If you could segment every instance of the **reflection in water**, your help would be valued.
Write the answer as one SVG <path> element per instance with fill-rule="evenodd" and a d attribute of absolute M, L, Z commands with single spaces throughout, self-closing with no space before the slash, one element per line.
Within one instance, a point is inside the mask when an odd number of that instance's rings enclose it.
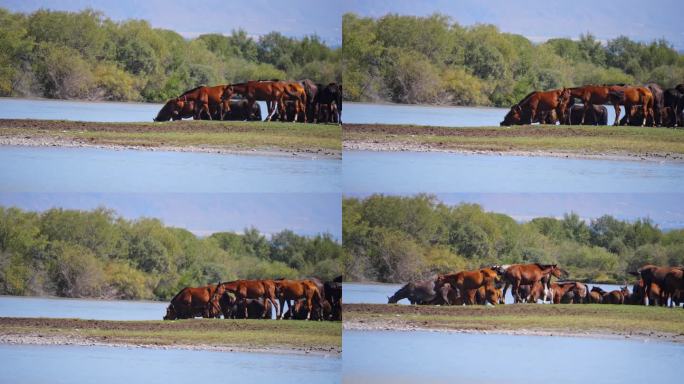
<path fill-rule="evenodd" d="M 343 283 L 343 292 L 344 302 L 348 304 L 364 303 L 365 304 L 387 304 L 388 297 L 392 296 L 404 284 L 378 284 L 356 283 Z M 590 282 L 589 287 L 599 286 L 606 291 L 618 290 L 622 287 L 618 285 L 602 284 L 591 284 Z M 506 303 L 513 303 L 513 298 L 510 287 L 506 294 Z M 407 299 L 403 299 L 397 304 L 410 304 Z"/>
<path fill-rule="evenodd" d="M 310 192 L 340 192 L 340 161 L 335 159 L 309 159 L 273 156 L 231 155 L 199 153 L 75 148 L 28 147 L 0 146 L 0 192 L 152 192 L 156 193 L 179 192 Z"/>
<path fill-rule="evenodd" d="M 343 383 L 370 383 L 381 382 L 404 383 L 451 383 L 456 382 L 479 383 L 617 383 L 676 382 L 681 376 L 681 363 L 684 358 L 684 346 L 672 343 L 666 343 L 584 338 L 466 334 L 416 331 L 408 332 L 383 331 L 379 332 L 361 331 L 345 331 L 343 335 Z"/>
<path fill-rule="evenodd" d="M 401 194 L 426 192 L 437 193 L 470 192 L 527 193 L 563 192 L 567 193 L 622 192 L 638 193 L 645 192 L 684 192 L 684 164 L 674 163 L 573 159 L 546 157 L 468 155 L 448 153 L 346 151 L 343 155 L 343 187 L 345 193 L 394 193 Z"/>
<path fill-rule="evenodd" d="M 0 381 L 8 383 L 90 383 L 106 384 L 135 383 L 156 383 L 165 384 L 182 382 L 197 383 L 221 382 L 260 383 L 280 382 L 285 383 L 339 383 L 342 361 L 337 357 L 305 356 L 281 354 L 219 352 L 130 348 L 63 346 L 36 346 L 0 345 L 0 359 L 3 363 L 3 370 Z"/>

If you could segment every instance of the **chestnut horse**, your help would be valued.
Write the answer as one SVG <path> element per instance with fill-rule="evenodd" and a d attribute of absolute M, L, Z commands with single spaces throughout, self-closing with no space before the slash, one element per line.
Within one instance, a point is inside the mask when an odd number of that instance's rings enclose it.
<path fill-rule="evenodd" d="M 500 124 L 502 126 L 508 126 L 516 124 L 531 124 L 540 116 L 544 116 L 551 111 L 555 111 L 557 119 L 561 121 L 565 121 L 565 113 L 570 97 L 570 92 L 565 89 L 558 89 L 543 92 L 537 91 L 532 92 L 525 97 L 521 102 L 511 107 L 511 109 Z"/>
<path fill-rule="evenodd" d="M 199 287 L 188 287 L 184 288 L 172 298 L 170 304 L 167 308 L 167 312 L 163 319 L 165 320 L 186 319 L 200 316 L 205 318 L 219 316 L 220 312 L 215 311 L 216 306 L 210 306 L 211 300 L 219 300 L 215 295 L 217 286 L 213 285 Z"/>
<path fill-rule="evenodd" d="M 674 269 L 679 269 L 675 267 L 660 267 L 648 264 L 643 266 L 636 272 L 629 272 L 630 274 L 641 277 L 644 282 L 645 291 L 643 297 L 643 304 L 646 305 L 646 299 L 652 296 L 653 285 L 656 285 L 661 291 L 660 300 L 660 305 L 666 305 L 665 288 L 665 280 L 667 275 Z"/>
<path fill-rule="evenodd" d="M 596 304 L 601 304 L 603 300 L 603 296 L 607 293 L 602 289 L 599 287 L 594 286 L 587 295 L 587 299 L 589 303 Z"/>
<path fill-rule="evenodd" d="M 320 313 L 317 318 L 322 318 L 322 312 L 320 314 L 322 298 L 319 290 L 316 284 L 309 280 L 289 280 L 283 279 L 274 281 L 279 302 L 282 310 L 284 311 L 284 303 L 286 302 L 291 313 L 295 313 L 292 303 L 293 299 L 295 302 L 301 299 L 305 299 L 308 311 L 306 320 L 309 320 L 313 311 L 316 310 Z"/>
<path fill-rule="evenodd" d="M 490 286 L 494 287 L 495 283 L 498 278 L 498 273 L 494 270 L 490 268 L 485 268 L 473 271 L 465 271 L 449 274 L 439 275 L 436 280 L 436 285 L 440 287 L 447 283 L 456 288 L 464 298 L 465 303 L 469 305 L 476 303 L 475 296 L 479 288 L 483 286 L 486 288 Z"/>
<path fill-rule="evenodd" d="M 664 279 L 664 285 L 663 283 L 664 292 L 663 296 L 666 304 L 669 298 L 670 300 L 669 305 L 670 307 L 674 306 L 674 296 L 677 291 L 684 290 L 684 268 L 678 267 L 673 267 L 666 275 Z"/>
<path fill-rule="evenodd" d="M 522 301 L 518 291 L 520 285 L 527 284 L 532 286 L 546 276 L 552 275 L 558 278 L 560 278 L 564 272 L 562 269 L 558 268 L 556 264 L 545 265 L 537 263 L 532 264 L 515 264 L 508 266 L 503 272 L 503 277 L 506 284 L 503 291 L 503 297 L 505 297 L 508 287 L 512 284 L 512 291 L 516 304 Z"/>
<path fill-rule="evenodd" d="M 617 86 L 595 85 L 584 85 L 586 86 L 569 88 L 570 94 L 573 99 L 576 98 L 581 100 L 584 106 L 584 111 L 579 125 L 584 125 L 586 117 L 588 111 L 591 111 L 594 116 L 594 121 L 597 121 L 594 106 L 599 105 L 611 104 L 614 106 L 616 117 L 613 125 L 618 125 L 620 110 L 619 95 L 611 94 L 611 87 L 615 87 Z"/>
<path fill-rule="evenodd" d="M 230 292 L 234 294 L 237 302 L 241 304 L 244 309 L 244 317 L 248 318 L 247 299 L 262 299 L 270 301 L 271 305 L 276 308 L 276 317 L 279 318 L 281 314 L 281 309 L 278 304 L 276 292 L 276 287 L 273 280 L 238 280 L 230 282 L 220 283 L 215 291 L 214 295 L 217 301 L 224 292 Z M 270 313 L 263 316 L 270 317 Z M 213 300 L 210 302 L 215 305 Z"/>
<path fill-rule="evenodd" d="M 569 292 L 573 291 L 576 287 L 576 282 L 558 282 L 550 284 L 551 300 L 553 304 L 560 304 L 563 297 Z"/>
<path fill-rule="evenodd" d="M 625 106 L 625 118 L 620 122 L 624 125 L 628 124 L 634 113 L 635 109 L 634 107 L 640 107 L 643 118 L 641 126 L 645 126 L 648 119 L 651 118 L 652 126 L 656 126 L 654 117 L 653 106 L 654 100 L 652 92 L 646 87 L 618 86 L 612 86 L 609 92 L 616 99 L 618 103 Z"/>

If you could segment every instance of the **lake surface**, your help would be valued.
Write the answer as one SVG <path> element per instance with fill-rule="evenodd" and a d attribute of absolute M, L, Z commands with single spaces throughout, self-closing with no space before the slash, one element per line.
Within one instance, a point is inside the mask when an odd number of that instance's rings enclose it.
<path fill-rule="evenodd" d="M 417 331 L 407 332 L 385 331 L 344 331 L 343 336 L 343 383 L 363 383 L 390 382 L 398 384 L 409 383 L 521 383 L 530 384 L 541 383 L 634 383 L 677 382 L 681 380 L 681 364 L 684 359 L 684 344 L 582 338 L 465 334 Z"/>
<path fill-rule="evenodd" d="M 663 162 L 595 160 L 540 157 L 481 155 L 427 152 L 395 152 L 345 151 L 343 155 L 343 189 L 345 193 L 382 193 L 409 194 L 425 192 L 436 193 L 470 192 L 529 193 L 563 192 L 568 193 L 596 193 L 608 192 L 621 193 L 627 191 L 631 193 L 650 192 L 684 192 L 684 164 Z"/>
<path fill-rule="evenodd" d="M 338 357 L 306 356 L 279 354 L 223 352 L 104 347 L 5 345 L 0 345 L 0 359 L 3 363 L 3 370 L 0 382 L 7 383 L 94 383 L 102 384 L 139 383 L 156 383 L 165 384 L 181 382 L 203 383 L 224 382 L 257 383 L 339 383 L 342 361 Z"/>
<path fill-rule="evenodd" d="M 94 320 L 161 320 L 166 312 L 167 302 L 112 300 L 102 300 L 55 298 L 0 296 L 0 317 L 31 317 L 60 318 L 76 318 Z"/>
<path fill-rule="evenodd" d="M 113 102 L 97 102 L 39 99 L 0 98 L 0 118 L 62 120 L 105 122 L 151 122 L 164 104 L 157 103 Z M 262 116 L 265 117 L 267 109 L 265 103 L 259 102 L 262 109 Z"/>
<path fill-rule="evenodd" d="M 156 193 L 177 192 L 213 193 L 242 192 L 324 193 L 341 191 L 341 161 L 334 159 L 315 159 L 275 156 L 231 155 L 183 152 L 123 150 L 88 148 L 0 146 L 0 192 L 152 192 Z"/>
<path fill-rule="evenodd" d="M 435 126 L 458 127 L 498 126 L 508 112 L 510 108 L 476 107 L 430 106 L 420 105 L 384 104 L 353 103 L 345 103 L 342 121 L 346 123 L 365 124 L 406 124 Z M 608 123 L 613 124 L 615 113 L 611 105 L 608 109 Z"/>
<path fill-rule="evenodd" d="M 357 283 L 343 283 L 343 293 L 344 303 L 351 304 L 363 303 L 364 304 L 387 304 L 388 297 L 392 296 L 395 292 L 401 288 L 404 284 L 379 284 Z M 620 289 L 619 285 L 599 284 L 589 284 L 590 287 L 598 286 L 606 291 L 610 291 Z M 511 288 L 509 288 L 506 294 L 505 303 L 511 303 L 515 302 L 511 293 Z M 406 298 L 398 302 L 400 304 L 410 304 Z"/>

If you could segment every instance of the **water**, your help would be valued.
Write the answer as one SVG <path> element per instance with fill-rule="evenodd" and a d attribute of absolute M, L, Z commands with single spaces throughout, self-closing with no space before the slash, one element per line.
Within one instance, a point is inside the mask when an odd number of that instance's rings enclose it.
<path fill-rule="evenodd" d="M 343 283 L 343 293 L 344 303 L 351 304 L 387 304 L 387 299 L 405 284 L 379 284 L 357 283 Z M 589 284 L 590 287 L 598 286 L 606 291 L 619 290 L 621 286 L 606 284 Z M 514 302 L 510 287 L 506 294 L 505 302 L 509 304 Z M 410 304 L 406 298 L 397 303 L 400 304 Z"/>
<path fill-rule="evenodd" d="M 684 192 L 684 165 L 676 163 L 573 159 L 545 157 L 470 155 L 447 153 L 347 151 L 343 153 L 343 186 L 345 193 L 367 193 L 410 194 L 428 191 L 432 193 L 451 193 L 455 192 L 540 193 L 554 192 L 575 193 L 628 192 L 632 193 L 649 192 Z"/>
<path fill-rule="evenodd" d="M 163 105 L 155 103 L 109 102 L 97 102 L 37 99 L 0 98 L 0 118 L 31 119 L 63 120 L 105 122 L 151 122 Z M 265 119 L 267 109 L 265 103 L 259 102 L 262 109 L 262 115 Z"/>
<path fill-rule="evenodd" d="M 0 345 L 0 359 L 3 363 L 3 371 L 0 382 L 7 383 L 94 383 L 104 384 L 135 383 L 164 384 L 180 382 L 204 383 L 217 382 L 234 382 L 238 377 L 240 383 L 266 383 L 270 382 L 293 383 L 340 383 L 341 359 L 334 357 L 289 355 L 283 354 L 222 352 L 103 347 L 14 345 Z"/>
<path fill-rule="evenodd" d="M 510 108 L 470 107 L 434 106 L 416 105 L 384 104 L 350 103 L 344 103 L 343 123 L 368 124 L 404 124 L 434 126 L 461 127 L 498 126 L 508 112 Z M 615 113 L 611 105 L 608 109 L 608 123 L 613 124 Z"/>
<path fill-rule="evenodd" d="M 57 298 L 0 296 L 0 317 L 29 317 L 34 318 L 38 317 L 51 318 L 76 318 L 94 320 L 161 320 L 166 312 L 167 302 L 112 300 L 75 299 Z"/>
<path fill-rule="evenodd" d="M 684 344 L 562 337 L 463 334 L 415 331 L 409 332 L 384 331 L 380 332 L 358 331 L 345 331 L 343 335 L 343 383 L 363 383 L 390 382 L 399 384 L 410 383 L 526 383 L 619 383 L 678 382 L 681 378 L 681 363 L 684 359 Z"/>
<path fill-rule="evenodd" d="M 100 149 L 90 148 L 30 147 L 0 146 L 0 192 L 150 192 L 159 193 L 182 192 L 207 193 L 248 192 L 316 193 L 339 192 L 341 187 L 341 161 L 333 159 L 308 159 L 276 156 L 222 155 L 201 153 Z"/>

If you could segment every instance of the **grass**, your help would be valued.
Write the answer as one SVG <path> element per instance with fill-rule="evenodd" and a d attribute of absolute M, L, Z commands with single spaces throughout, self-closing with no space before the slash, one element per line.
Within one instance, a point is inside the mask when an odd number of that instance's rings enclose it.
<path fill-rule="evenodd" d="M 0 323 L 0 334 L 19 335 L 27 334 L 45 337 L 63 336 L 112 343 L 159 345 L 226 346 L 230 347 L 333 350 L 341 348 L 341 323 L 337 322 L 246 320 L 208 320 L 200 319 L 180 321 L 102 321 L 67 319 L 3 319 Z"/>
<path fill-rule="evenodd" d="M 402 126 L 386 126 L 383 132 L 358 130 L 343 133 L 343 140 L 369 142 L 418 145 L 422 145 L 437 149 L 448 150 L 497 151 L 549 151 L 594 154 L 613 153 L 643 155 L 656 154 L 684 155 L 684 130 L 670 128 L 594 126 L 534 126 L 446 128 L 435 130 L 425 130 L 424 134 L 416 127 L 410 130 L 402 129 Z"/>
<path fill-rule="evenodd" d="M 37 121 L 32 125 L 19 127 L 11 121 L 0 120 L 0 136 L 25 138 L 32 137 L 51 138 L 103 145 L 142 146 L 150 147 L 159 146 L 184 147 L 191 146 L 202 146 L 222 148 L 233 150 L 245 150 L 271 148 L 293 151 L 313 151 L 318 150 L 341 151 L 341 129 L 338 125 L 271 122 L 227 122 L 191 121 L 156 123 L 92 123 L 57 121 Z"/>
<path fill-rule="evenodd" d="M 345 321 L 369 323 L 377 322 L 422 328 L 443 329 L 488 330 L 525 330 L 579 333 L 583 332 L 629 334 L 663 333 L 678 336 L 684 336 L 684 310 L 659 307 L 651 307 L 627 305 L 555 305 L 515 304 L 517 305 L 483 306 L 425 307 L 390 305 L 344 305 Z"/>

